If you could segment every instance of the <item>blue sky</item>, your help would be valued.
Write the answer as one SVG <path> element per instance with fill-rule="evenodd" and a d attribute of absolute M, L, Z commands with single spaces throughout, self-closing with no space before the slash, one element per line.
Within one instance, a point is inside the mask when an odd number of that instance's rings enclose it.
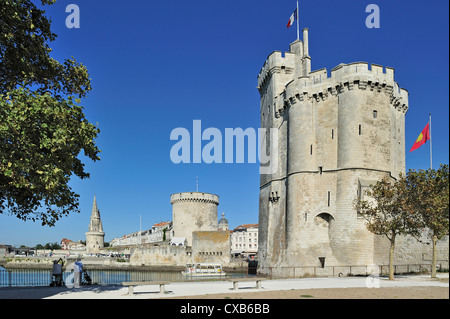
<path fill-rule="evenodd" d="M 140 215 L 143 229 L 151 227 L 154 223 L 171 219 L 170 193 L 195 191 L 197 175 L 199 180 L 199 191 L 214 193 L 220 196 L 219 215 L 224 211 L 232 229 L 242 223 L 258 223 L 259 164 L 172 164 L 169 154 L 174 142 L 169 139 L 170 133 L 176 126 L 192 130 L 193 119 L 201 119 L 203 129 L 214 126 L 223 132 L 225 128 L 259 128 L 259 94 L 257 90 L 257 76 L 267 56 L 275 50 L 288 51 L 290 43 L 296 39 L 296 28 L 287 29 L 286 24 L 296 5 L 294 0 L 164 1 L 142 0 L 118 1 L 58 0 L 56 4 L 47 8 L 57 40 L 51 44 L 53 56 L 59 60 L 73 56 L 88 67 L 93 89 L 83 101 L 87 118 L 94 123 L 98 122 L 101 132 L 97 142 L 101 151 L 101 161 L 93 163 L 86 159 L 86 170 L 92 174 L 87 180 L 72 179 L 71 186 L 80 196 L 80 213 L 64 218 L 51 228 L 29 222 L 25 223 L 11 216 L 0 215 L 0 243 L 34 245 L 38 243 L 59 242 L 64 237 L 74 240 L 85 240 L 94 194 L 101 211 L 106 241 L 139 230 Z M 429 168 L 429 144 L 411 153 L 407 152 L 432 114 L 433 166 L 449 162 L 449 90 L 449 35 L 448 0 L 416 1 L 389 1 L 323 0 L 318 1 L 300 1 L 300 28 L 309 27 L 309 45 L 313 71 L 325 67 L 329 71 L 338 64 L 364 61 L 395 68 L 395 80 L 409 92 L 409 110 L 406 116 L 406 168 Z M 378 4 L 380 11 L 381 24 L 379 29 L 367 29 L 365 6 L 370 3 Z M 66 6 L 71 3 L 80 6 L 80 29 L 66 29 Z"/>

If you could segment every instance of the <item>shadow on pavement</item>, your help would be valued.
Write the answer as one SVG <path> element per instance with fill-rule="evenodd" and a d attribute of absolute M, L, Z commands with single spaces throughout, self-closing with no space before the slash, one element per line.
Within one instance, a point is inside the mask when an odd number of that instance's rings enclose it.
<path fill-rule="evenodd" d="M 111 291 L 116 291 L 124 288 L 120 285 L 109 285 L 105 286 L 101 285 L 93 285 L 91 286 L 83 286 L 79 288 L 55 287 L 20 287 L 4 288 L 0 288 L 0 299 L 41 299 L 57 295 L 65 295 L 77 293 L 85 291 L 87 292 L 100 293 Z"/>

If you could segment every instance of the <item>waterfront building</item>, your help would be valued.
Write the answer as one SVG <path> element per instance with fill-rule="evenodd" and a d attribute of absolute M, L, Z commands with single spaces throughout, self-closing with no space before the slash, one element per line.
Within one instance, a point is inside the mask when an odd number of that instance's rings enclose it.
<path fill-rule="evenodd" d="M 244 224 L 234 228 L 231 234 L 231 254 L 234 255 L 249 256 L 253 256 L 257 255 L 258 249 L 258 224 Z"/>

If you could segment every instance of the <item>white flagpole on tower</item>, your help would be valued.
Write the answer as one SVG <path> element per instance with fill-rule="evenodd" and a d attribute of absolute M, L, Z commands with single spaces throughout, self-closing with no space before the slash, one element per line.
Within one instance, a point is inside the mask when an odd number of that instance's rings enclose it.
<path fill-rule="evenodd" d="M 297 40 L 299 40 L 299 11 L 298 4 L 298 0 L 297 1 Z"/>
<path fill-rule="evenodd" d="M 431 114 L 429 114 L 429 129 L 430 145 L 430 169 L 432 169 L 432 143 L 431 126 Z"/>

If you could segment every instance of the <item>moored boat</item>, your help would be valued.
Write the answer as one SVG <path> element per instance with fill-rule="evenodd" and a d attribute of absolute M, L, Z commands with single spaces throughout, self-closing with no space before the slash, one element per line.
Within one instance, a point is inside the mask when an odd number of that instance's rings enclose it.
<path fill-rule="evenodd" d="M 223 276 L 227 274 L 222 270 L 222 266 L 221 264 L 211 263 L 193 263 L 189 264 L 186 264 L 186 269 L 181 273 L 185 276 Z"/>

